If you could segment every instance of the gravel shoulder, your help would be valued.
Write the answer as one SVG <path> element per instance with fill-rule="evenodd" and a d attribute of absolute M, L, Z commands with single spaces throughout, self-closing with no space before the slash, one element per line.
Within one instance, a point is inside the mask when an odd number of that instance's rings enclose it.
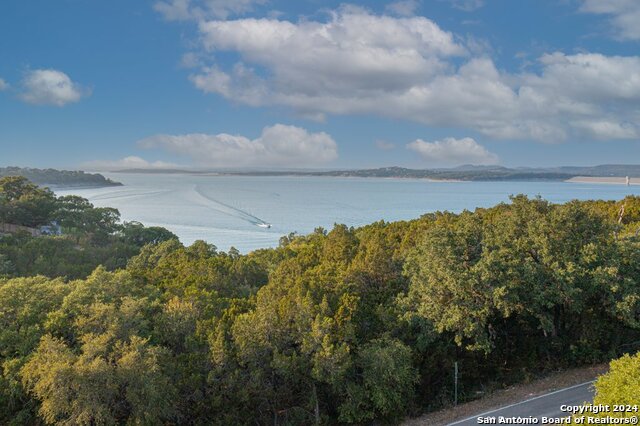
<path fill-rule="evenodd" d="M 571 386 L 589 381 L 606 372 L 609 364 L 605 363 L 583 368 L 567 370 L 550 374 L 543 378 L 524 384 L 520 384 L 496 391 L 491 394 L 477 400 L 421 416 L 417 418 L 406 420 L 402 425 L 407 426 L 444 426 L 452 422 L 511 404 Z"/>

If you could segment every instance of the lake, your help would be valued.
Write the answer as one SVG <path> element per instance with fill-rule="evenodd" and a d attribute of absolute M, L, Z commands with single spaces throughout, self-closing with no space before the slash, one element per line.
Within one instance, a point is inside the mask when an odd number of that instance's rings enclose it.
<path fill-rule="evenodd" d="M 232 246 L 245 253 L 254 249 L 278 246 L 279 237 L 294 232 L 303 234 L 311 232 L 317 227 L 331 228 L 335 222 L 351 226 L 359 226 L 380 220 L 391 221 L 414 219 L 425 213 L 441 210 L 456 212 L 479 207 L 489 207 L 508 200 L 509 195 L 522 193 L 533 197 L 539 195 L 552 202 L 559 203 L 575 199 L 620 199 L 629 194 L 640 195 L 640 186 L 554 182 L 437 182 L 415 179 L 308 177 L 209 176 L 180 174 L 103 174 L 108 177 L 121 182 L 126 186 L 88 189 L 56 190 L 57 195 L 75 194 L 87 198 L 96 206 L 118 208 L 124 221 L 138 221 L 148 226 L 162 226 L 177 234 L 182 242 L 187 245 L 201 238 L 225 251 Z"/>

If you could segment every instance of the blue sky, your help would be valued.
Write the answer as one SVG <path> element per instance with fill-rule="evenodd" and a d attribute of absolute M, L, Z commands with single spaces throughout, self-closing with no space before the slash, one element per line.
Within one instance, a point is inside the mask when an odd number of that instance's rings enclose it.
<path fill-rule="evenodd" d="M 130 167 L 184 167 L 354 168 L 398 165 L 423 168 L 475 164 L 500 164 L 511 166 L 587 165 L 609 163 L 638 163 L 640 152 L 640 3 L 636 0 L 419 0 L 354 2 L 255 0 L 115 0 L 104 2 L 85 0 L 4 0 L 0 20 L 0 165 L 102 169 Z"/>

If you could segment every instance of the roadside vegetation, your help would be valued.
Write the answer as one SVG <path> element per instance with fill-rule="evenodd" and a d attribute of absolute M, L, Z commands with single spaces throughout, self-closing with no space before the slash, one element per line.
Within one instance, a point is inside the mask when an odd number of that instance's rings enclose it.
<path fill-rule="evenodd" d="M 276 424 L 395 423 L 404 417 L 450 405 L 453 399 L 453 364 L 460 365 L 459 401 L 471 400 L 484 390 L 522 381 L 543 371 L 602 362 L 636 350 L 640 335 L 640 198 L 629 197 L 619 202 L 594 201 L 557 204 L 515 195 L 508 204 L 457 214 L 439 211 L 408 222 L 379 222 L 356 229 L 337 224 L 332 230 L 319 229 L 308 235 L 282 237 L 279 248 L 259 250 L 243 255 L 234 250 L 222 252 L 202 240 L 186 248 L 167 230 L 120 223 L 117 210 L 96 208 L 79 197 L 58 197 L 23 180 L 7 178 L 0 180 L 0 221 L 29 226 L 59 223 L 62 236 L 11 235 L 0 238 L 0 410 L 1 424 Z M 637 378 L 624 383 L 631 395 L 639 395 L 637 368 L 622 368 L 636 358 L 625 358 L 610 372 Z"/>
<path fill-rule="evenodd" d="M 635 417 L 640 417 L 640 376 L 640 351 L 634 355 L 625 354 L 624 356 L 611 362 L 609 372 L 599 377 L 595 384 L 596 394 L 593 403 L 609 407 L 616 412 L 602 412 L 597 415 L 601 417 L 620 417 L 624 418 Z"/>

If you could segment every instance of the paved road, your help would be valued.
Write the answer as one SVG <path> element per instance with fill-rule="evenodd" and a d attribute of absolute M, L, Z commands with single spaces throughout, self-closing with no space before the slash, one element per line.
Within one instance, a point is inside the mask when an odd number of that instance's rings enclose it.
<path fill-rule="evenodd" d="M 500 416 L 505 417 L 535 417 L 539 419 L 544 416 L 548 418 L 553 417 L 565 417 L 570 413 L 564 413 L 560 411 L 560 406 L 564 404 L 571 405 L 581 405 L 585 402 L 592 402 L 594 394 L 593 382 L 589 382 L 549 393 L 498 409 L 476 415 L 475 416 L 451 423 L 448 425 L 465 426 L 483 424 L 478 421 L 478 417 L 489 418 L 495 417 L 496 419 Z"/>

